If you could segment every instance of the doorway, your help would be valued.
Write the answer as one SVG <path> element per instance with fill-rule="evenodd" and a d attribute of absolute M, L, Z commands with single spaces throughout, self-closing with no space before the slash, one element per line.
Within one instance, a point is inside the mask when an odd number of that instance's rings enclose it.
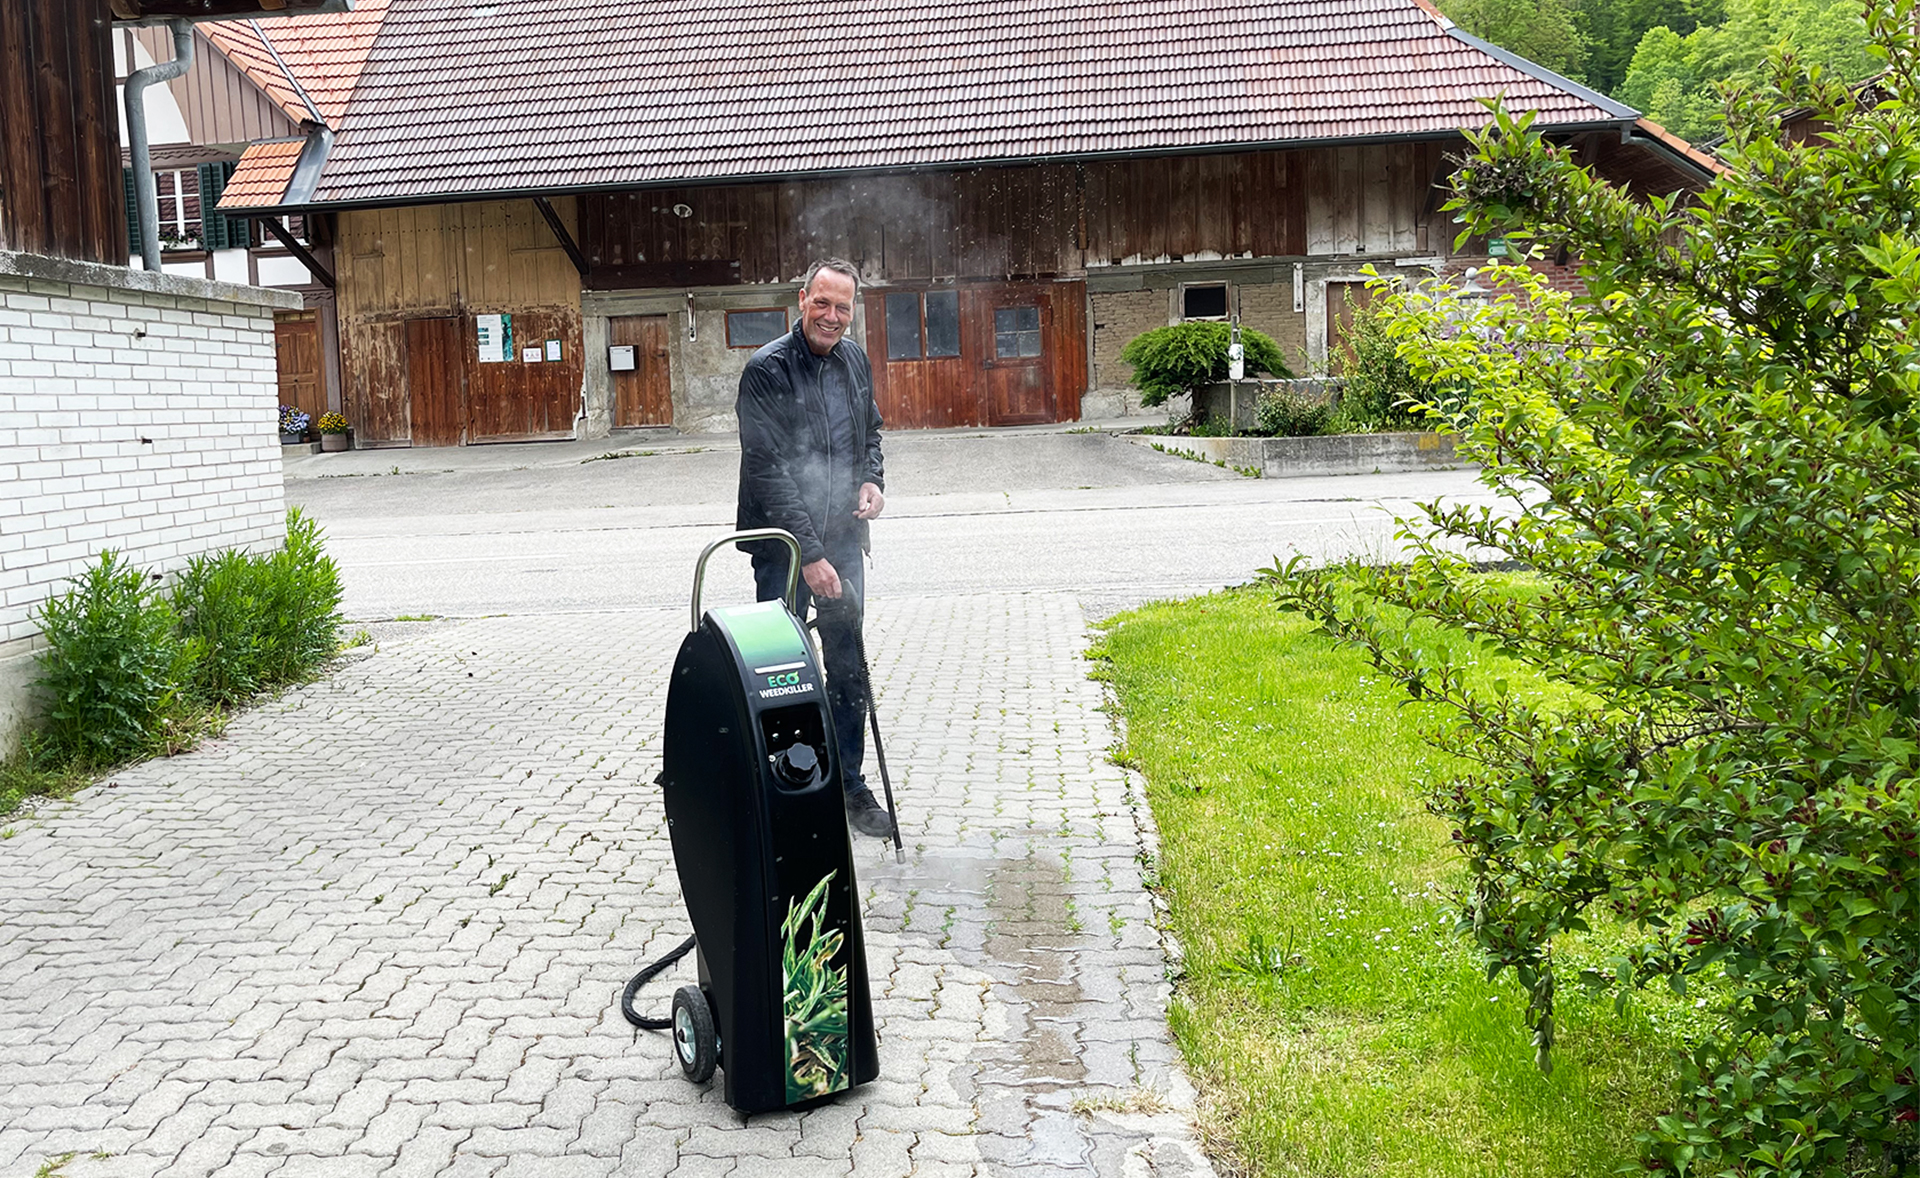
<path fill-rule="evenodd" d="M 464 443 L 467 422 L 460 320 L 449 318 L 413 318 L 405 321 L 407 381 L 412 444 L 419 446 L 454 446 Z"/>
<path fill-rule="evenodd" d="M 611 374 L 613 387 L 612 425 L 616 428 L 647 427 L 671 427 L 673 416 L 668 347 L 668 317 L 664 315 L 610 317 L 609 322 L 609 343 L 616 346 L 631 346 L 634 350 L 634 369 L 627 371 L 616 371 Z"/>

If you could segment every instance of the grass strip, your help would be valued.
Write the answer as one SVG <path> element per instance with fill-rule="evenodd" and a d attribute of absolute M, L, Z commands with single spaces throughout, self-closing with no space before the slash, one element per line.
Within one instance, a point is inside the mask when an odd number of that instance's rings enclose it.
<path fill-rule="evenodd" d="M 1551 1076 L 1537 1071 L 1522 1018 L 1526 998 L 1508 975 L 1490 983 L 1474 948 L 1454 930 L 1450 894 L 1465 878 L 1442 824 L 1424 810 L 1422 782 L 1450 765 L 1420 734 L 1442 718 L 1296 616 L 1279 612 L 1265 591 L 1249 589 L 1137 610 L 1114 619 L 1091 655 L 1116 692 L 1126 734 L 1120 757 L 1143 773 L 1161 838 L 1157 878 L 1187 957 L 1172 1026 L 1204 1097 L 1206 1126 L 1224 1169 L 1263 1176 L 1562 1176 L 1604 1174 L 1636 1158 L 1632 1136 L 1672 1103 L 1672 1044 L 1686 1041 L 1694 1002 L 1652 993 L 1621 1011 L 1572 985 L 1561 989 L 1561 1039 Z M 1600 965 L 1625 943 L 1626 929 L 1602 928 L 1555 947 L 1568 979 L 1584 964 Z M 1498 669 L 1519 690 L 1549 691 L 1508 663 Z M 1428 629 L 1425 639 L 1466 649 L 1466 637 Z"/>

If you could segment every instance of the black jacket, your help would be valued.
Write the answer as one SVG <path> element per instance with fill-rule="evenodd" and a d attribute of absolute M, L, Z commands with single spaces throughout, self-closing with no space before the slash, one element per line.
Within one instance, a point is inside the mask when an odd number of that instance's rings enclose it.
<path fill-rule="evenodd" d="M 741 448 L 737 525 L 741 530 L 770 527 L 786 529 L 799 540 L 803 565 L 825 558 L 829 506 L 833 498 L 829 480 L 829 423 L 819 375 L 821 368 L 799 328 L 755 351 L 742 374 L 736 405 Z M 824 363 L 845 365 L 857 444 L 865 450 L 852 461 L 857 486 L 868 481 L 884 489 L 880 412 L 873 396 L 870 363 L 862 347 L 843 338 L 824 359 Z M 744 550 L 772 555 L 786 550 L 776 541 L 741 545 Z M 862 548 L 870 548 L 868 521 L 850 520 Z"/>

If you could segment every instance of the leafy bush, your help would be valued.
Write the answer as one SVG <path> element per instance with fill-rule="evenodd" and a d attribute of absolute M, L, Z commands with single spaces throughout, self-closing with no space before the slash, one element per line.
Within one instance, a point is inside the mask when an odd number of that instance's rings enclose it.
<path fill-rule="evenodd" d="M 1328 401 L 1310 395 L 1290 386 L 1284 385 L 1263 390 L 1255 407 L 1255 429 L 1261 435 L 1281 437 L 1303 437 L 1316 436 L 1326 432 L 1334 416 L 1334 409 Z"/>
<path fill-rule="evenodd" d="M 172 610 L 154 592 L 146 575 L 110 550 L 78 578 L 70 592 L 48 600 L 35 611 L 48 646 L 37 655 L 46 741 L 61 755 L 89 763 L 110 763 L 135 754 L 144 746 L 174 694 L 174 676 L 181 653 Z"/>
<path fill-rule="evenodd" d="M 1332 425 L 1333 432 L 1352 433 L 1429 428 L 1430 422 L 1417 406 L 1437 400 L 1436 387 L 1417 376 L 1401 354 L 1390 325 L 1401 308 L 1393 296 L 1398 292 L 1390 288 L 1356 313 L 1341 335 L 1340 345 L 1346 356 L 1343 387 Z"/>
<path fill-rule="evenodd" d="M 1164 404 L 1170 397 L 1210 383 L 1227 380 L 1230 325 L 1222 322 L 1191 322 L 1146 331 L 1126 344 L 1119 358 L 1133 368 L 1131 382 L 1141 390 L 1141 405 L 1150 407 Z M 1279 346 L 1266 334 L 1242 327 L 1241 338 L 1244 354 L 1244 370 L 1250 375 L 1262 372 L 1278 377 L 1291 377 Z"/>
<path fill-rule="evenodd" d="M 296 508 L 288 512 L 286 542 L 280 550 L 263 557 L 235 550 L 193 558 L 178 579 L 172 598 L 184 636 L 199 653 L 191 689 L 204 702 L 227 705 L 241 702 L 263 689 L 294 682 L 330 655 L 339 644 L 341 590 L 336 566 L 323 552 L 317 525 Z"/>
<path fill-rule="evenodd" d="M 315 426 L 321 434 L 342 434 L 348 432 L 349 425 L 344 416 L 336 412 L 328 412 L 321 415 Z"/>
<path fill-rule="evenodd" d="M 322 534 L 314 521 L 295 508 L 288 511 L 284 546 L 266 558 L 265 592 L 261 596 L 271 620 L 263 665 L 267 680 L 275 685 L 296 682 L 334 654 L 340 646 L 341 615 L 339 609 L 343 593 L 336 564 L 325 554 Z"/>
<path fill-rule="evenodd" d="M 1527 991 L 1535 1052 L 1546 1067 L 1557 1035 L 1555 938 L 1606 912 L 1636 923 L 1637 943 L 1578 980 L 1625 1003 L 1651 984 L 1698 995 L 1709 1026 L 1684 1054 L 1677 1104 L 1640 1135 L 1648 1169 L 1685 1175 L 1913 1174 L 1920 1165 L 1914 1073 L 1920 1021 L 1920 740 L 1920 347 L 1911 330 L 1920 315 L 1920 58 L 1913 0 L 1893 0 L 1871 17 L 1888 68 L 1869 107 L 1842 86 L 1781 67 L 1774 89 L 1731 105 L 1725 173 L 1693 204 L 1630 201 L 1504 112 L 1472 144 L 1450 204 L 1473 234 L 1523 235 L 1581 258 L 1589 295 L 1556 301 L 1524 267 L 1491 272 L 1506 296 L 1483 303 L 1464 326 L 1427 317 L 1408 356 L 1423 378 L 1471 385 L 1473 413 L 1456 419 L 1464 447 L 1511 510 L 1434 505 L 1411 565 L 1279 574 L 1283 600 L 1357 643 L 1416 696 L 1446 704 L 1458 721 L 1439 738 L 1473 768 L 1433 789 L 1429 808 L 1447 821 L 1471 873 L 1459 916 L 1496 973 L 1510 968 Z M 1568 688 L 1567 703 L 1549 708 L 1469 683 L 1460 662 L 1409 641 L 1399 616 L 1363 604 L 1370 596 L 1472 632 Z M 1520 601 L 1479 591 L 1456 550 L 1495 550 L 1538 571 L 1543 591 Z M 1779 116 L 1802 107 L 1831 130 L 1802 143 L 1781 140 Z"/>
<path fill-rule="evenodd" d="M 266 557 L 233 551 L 192 559 L 167 600 L 155 593 L 146 575 L 109 550 L 66 593 L 47 601 L 36 613 L 49 647 L 39 654 L 38 688 L 44 702 L 42 731 L 27 736 L 35 772 L 62 773 L 61 758 L 85 766 L 105 765 L 176 745 L 179 731 L 170 731 L 174 712 L 188 701 L 219 706 L 239 705 L 258 691 L 297 682 L 334 653 L 339 643 L 341 587 L 336 566 L 324 553 L 318 526 L 295 508 L 288 513 L 286 544 Z"/>

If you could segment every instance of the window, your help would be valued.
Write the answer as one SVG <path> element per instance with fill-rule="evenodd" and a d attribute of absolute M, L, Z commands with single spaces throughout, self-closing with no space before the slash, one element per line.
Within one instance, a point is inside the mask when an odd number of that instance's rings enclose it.
<path fill-rule="evenodd" d="M 926 292 L 924 297 L 926 332 L 926 356 L 931 357 L 957 357 L 961 354 L 958 299 L 956 290 Z"/>
<path fill-rule="evenodd" d="M 154 173 L 158 214 L 157 232 L 164 249 L 196 249 L 202 246 L 202 227 L 199 174 L 197 169 L 161 170 Z"/>
<path fill-rule="evenodd" d="M 289 215 L 275 218 L 291 238 L 303 244 L 312 244 L 305 231 L 305 217 L 300 215 Z M 261 217 L 254 223 L 260 247 L 270 249 L 281 248 L 281 241 L 259 224 L 266 219 Z"/>
<path fill-rule="evenodd" d="M 892 361 L 921 358 L 921 297 L 917 293 L 889 293 L 885 299 L 886 334 L 887 338 L 887 360 Z"/>
<path fill-rule="evenodd" d="M 761 309 L 742 311 L 728 311 L 726 317 L 728 347 L 733 348 L 757 348 L 786 334 L 789 328 L 786 309 Z"/>
<path fill-rule="evenodd" d="M 995 356 L 999 359 L 1037 357 L 1042 355 L 1039 307 L 1035 306 L 995 308 Z"/>
<path fill-rule="evenodd" d="M 1225 283 L 1187 285 L 1182 288 L 1182 320 L 1219 320 L 1228 318 L 1228 289 Z"/>
<path fill-rule="evenodd" d="M 951 290 L 923 292 L 892 292 L 885 297 L 885 316 L 888 362 L 955 357 L 960 356 L 958 294 Z"/>

